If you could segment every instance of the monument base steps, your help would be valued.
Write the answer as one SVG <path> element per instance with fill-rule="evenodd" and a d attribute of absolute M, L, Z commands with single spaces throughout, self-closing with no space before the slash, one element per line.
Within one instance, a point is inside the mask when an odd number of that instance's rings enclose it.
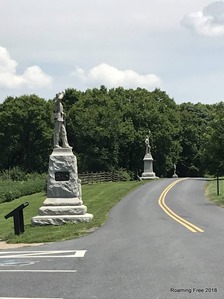
<path fill-rule="evenodd" d="M 32 225 L 62 225 L 67 223 L 71 223 L 75 224 L 84 222 L 88 222 L 92 220 L 93 216 L 94 215 L 90 214 L 87 213 L 83 215 L 50 215 L 40 216 L 36 216 L 32 218 Z"/>
<path fill-rule="evenodd" d="M 43 204 L 39 209 L 38 216 L 33 217 L 31 220 L 32 225 L 61 225 L 67 223 L 73 223 L 88 222 L 94 218 L 92 214 L 87 213 L 87 207 L 83 204 L 82 197 L 81 182 L 78 178 L 77 160 L 75 155 L 73 154 L 71 146 L 68 148 L 55 148 L 49 158 L 48 180 L 47 193 L 47 197 Z"/>
<path fill-rule="evenodd" d="M 156 179 L 160 179 L 154 174 L 156 173 L 153 172 L 149 173 L 142 173 L 141 179 L 143 180 Z"/>
<path fill-rule="evenodd" d="M 76 206 L 83 205 L 83 201 L 81 199 L 77 198 L 48 198 L 43 202 L 43 206 Z"/>
<path fill-rule="evenodd" d="M 39 209 L 39 216 L 48 215 L 82 215 L 86 214 L 87 210 L 87 207 L 83 205 L 79 205 L 81 206 L 43 206 L 40 208 Z"/>

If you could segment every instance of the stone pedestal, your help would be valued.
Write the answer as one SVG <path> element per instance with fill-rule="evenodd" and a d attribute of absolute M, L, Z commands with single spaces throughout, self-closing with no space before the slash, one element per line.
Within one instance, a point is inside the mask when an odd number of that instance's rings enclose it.
<path fill-rule="evenodd" d="M 146 154 L 143 160 L 144 162 L 144 173 L 143 171 L 141 179 L 145 180 L 150 179 L 154 179 L 158 178 L 153 171 L 153 159 L 151 154 L 149 153 L 147 154 Z"/>
<path fill-rule="evenodd" d="M 50 156 L 49 163 L 47 193 L 47 197 L 39 211 L 38 216 L 33 217 L 31 221 L 33 225 L 60 225 L 66 223 L 70 223 L 89 222 L 93 217 L 93 215 L 87 213 L 87 207 L 83 204 L 81 190 L 81 182 L 78 178 L 77 162 L 76 157 L 73 153 L 71 148 L 55 148 Z"/>

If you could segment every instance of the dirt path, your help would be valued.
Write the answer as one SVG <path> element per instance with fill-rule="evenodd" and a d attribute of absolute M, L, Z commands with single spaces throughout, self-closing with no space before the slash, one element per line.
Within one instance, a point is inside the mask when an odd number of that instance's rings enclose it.
<path fill-rule="evenodd" d="M 0 250 L 5 249 L 10 249 L 24 247 L 37 246 L 45 244 L 43 243 L 35 243 L 31 244 L 33 243 L 29 244 L 23 243 L 13 244 L 9 244 L 4 241 L 0 241 Z"/>

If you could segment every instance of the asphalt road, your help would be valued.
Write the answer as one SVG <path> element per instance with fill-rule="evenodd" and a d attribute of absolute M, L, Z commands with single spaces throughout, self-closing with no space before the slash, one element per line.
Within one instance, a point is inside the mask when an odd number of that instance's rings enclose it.
<path fill-rule="evenodd" d="M 148 183 L 128 195 L 113 208 L 106 224 L 95 232 L 85 237 L 75 240 L 55 243 L 36 247 L 11 250 L 0 251 L 0 298 L 52 298 L 75 299 L 137 299 L 202 298 L 224 298 L 224 209 L 218 207 L 209 202 L 204 195 L 205 179 L 163 179 Z"/>

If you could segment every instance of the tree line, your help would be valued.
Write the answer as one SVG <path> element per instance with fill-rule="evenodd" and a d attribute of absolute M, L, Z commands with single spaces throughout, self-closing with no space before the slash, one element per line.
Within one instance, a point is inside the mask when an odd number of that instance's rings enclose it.
<path fill-rule="evenodd" d="M 214 175 L 219 168 L 219 174 L 224 173 L 224 102 L 209 105 L 200 103 L 194 104 L 190 103 L 176 104 L 174 99 L 170 98 L 164 90 L 156 89 L 151 92 L 143 88 L 131 89 L 117 88 L 109 89 L 102 85 L 99 89 L 95 88 L 81 91 L 72 88 L 65 90 L 64 107 L 66 114 L 66 124 L 69 143 L 77 157 L 79 172 L 90 171 L 96 172 L 101 171 L 125 170 L 133 176 L 140 175 L 143 170 L 143 159 L 145 152 L 144 140 L 150 129 L 151 133 L 150 143 L 154 164 L 154 170 L 159 177 L 170 177 L 173 173 L 173 165 L 176 164 L 178 176 L 195 176 Z M 7 97 L 0 106 L 0 172 L 17 166 L 27 172 L 46 172 L 48 167 L 48 158 L 52 151 L 53 145 L 53 115 L 54 103 L 53 99 L 46 100 L 35 95 L 25 95 L 18 97 Z"/>

